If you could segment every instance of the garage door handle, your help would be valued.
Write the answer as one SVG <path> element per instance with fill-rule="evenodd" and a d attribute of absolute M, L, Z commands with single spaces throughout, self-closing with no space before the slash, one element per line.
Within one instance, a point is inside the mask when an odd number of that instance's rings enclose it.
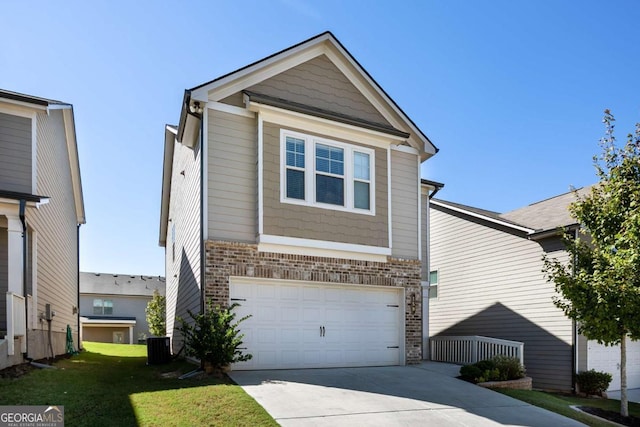
<path fill-rule="evenodd" d="M 397 349 L 400 347 L 398 346 L 387 346 L 388 349 Z"/>
<path fill-rule="evenodd" d="M 324 337 L 325 333 L 325 328 L 322 326 L 320 326 L 320 337 Z"/>
<path fill-rule="evenodd" d="M 246 301 L 246 299 L 238 298 L 230 298 L 231 301 Z"/>
<path fill-rule="evenodd" d="M 387 307 L 392 307 L 397 308 L 400 306 L 398 305 L 387 305 Z"/>

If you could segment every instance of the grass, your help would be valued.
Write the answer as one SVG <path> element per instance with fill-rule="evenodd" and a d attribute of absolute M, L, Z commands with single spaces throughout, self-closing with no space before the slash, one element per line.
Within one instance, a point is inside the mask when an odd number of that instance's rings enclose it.
<path fill-rule="evenodd" d="M 261 406 L 230 380 L 211 377 L 180 380 L 176 377 L 194 369 L 193 365 L 180 361 L 165 365 L 146 366 L 146 346 L 83 342 L 86 352 L 54 363 L 58 369 L 38 369 L 16 379 L 0 378 L 0 401 L 4 405 L 64 405 L 66 426 L 188 426 L 199 425 L 272 426 L 277 425 Z"/>
<path fill-rule="evenodd" d="M 601 421 L 583 413 L 574 410 L 569 406 L 588 406 L 616 412 L 620 411 L 620 401 L 611 399 L 583 398 L 577 396 L 528 390 L 493 389 L 514 398 L 568 417 L 576 420 L 590 426 L 603 426 L 610 427 L 612 424 Z M 640 404 L 636 403 L 629 403 L 629 412 L 631 416 L 640 417 Z"/>

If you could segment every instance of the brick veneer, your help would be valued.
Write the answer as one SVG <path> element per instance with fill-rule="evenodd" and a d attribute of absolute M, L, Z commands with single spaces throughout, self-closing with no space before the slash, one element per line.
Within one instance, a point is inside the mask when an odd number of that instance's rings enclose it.
<path fill-rule="evenodd" d="M 229 300 L 229 277 L 234 276 L 303 281 L 308 282 L 335 283 L 350 285 L 368 285 L 402 287 L 406 288 L 405 297 L 405 346 L 407 363 L 419 363 L 422 357 L 421 338 L 422 319 L 421 294 L 421 266 L 419 260 L 406 260 L 388 257 L 386 262 L 376 262 L 268 252 L 258 252 L 257 245 L 234 242 L 214 241 L 208 240 L 205 244 L 205 298 L 213 300 L 214 304 L 227 305 Z M 415 314 L 411 311 L 411 294 L 415 295 Z"/>

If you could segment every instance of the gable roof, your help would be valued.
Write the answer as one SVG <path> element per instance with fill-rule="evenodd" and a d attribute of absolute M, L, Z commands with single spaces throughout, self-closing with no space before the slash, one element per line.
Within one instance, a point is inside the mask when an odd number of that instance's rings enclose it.
<path fill-rule="evenodd" d="M 432 200 L 431 204 L 449 209 L 470 216 L 526 233 L 530 236 L 536 235 L 540 236 L 544 233 L 554 232 L 561 227 L 573 227 L 579 224 L 569 215 L 568 206 L 576 200 L 576 194 L 582 197 L 591 191 L 592 185 L 555 196 L 506 213 L 500 213 L 477 208 L 452 202 L 436 199 Z"/>
<path fill-rule="evenodd" d="M 78 224 L 86 224 L 83 193 L 81 179 L 76 135 L 75 120 L 73 109 L 73 105 L 65 102 L 20 93 L 2 89 L 0 89 L 0 101 L 6 102 L 12 104 L 22 107 L 49 112 L 49 110 L 62 110 L 63 121 L 68 157 L 70 166 L 76 216 L 76 220 Z"/>
<path fill-rule="evenodd" d="M 336 38 L 332 33 L 327 31 L 274 54 L 186 91 L 185 101 L 182 107 L 180 129 L 185 128 L 183 123 L 188 117 L 191 100 L 203 102 L 212 101 L 219 101 L 224 98 L 321 55 L 326 55 L 344 74 L 395 129 L 408 133 L 407 142 L 419 151 L 422 161 L 435 154 L 438 150 L 430 140 Z M 179 141 L 181 136 L 179 131 Z"/>
<path fill-rule="evenodd" d="M 120 274 L 100 273 L 80 272 L 80 294 L 84 295 L 88 294 L 107 295 L 134 296 L 152 296 L 156 289 L 161 295 L 165 295 L 166 286 L 165 279 L 160 276 L 149 276 Z"/>

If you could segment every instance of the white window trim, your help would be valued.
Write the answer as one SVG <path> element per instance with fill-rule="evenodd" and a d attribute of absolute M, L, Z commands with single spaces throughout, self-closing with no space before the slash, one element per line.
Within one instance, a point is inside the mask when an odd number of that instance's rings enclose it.
<path fill-rule="evenodd" d="M 301 133 L 285 129 L 280 129 L 280 203 L 293 204 L 374 216 L 376 215 L 375 190 L 375 150 L 368 148 Z M 344 206 L 315 202 L 316 191 L 315 180 L 316 171 L 315 166 L 315 144 L 322 144 L 344 150 L 344 173 L 343 177 L 345 184 L 344 196 L 345 202 Z M 286 136 L 304 140 L 305 144 L 305 199 L 286 198 Z M 369 155 L 370 163 L 369 198 L 370 210 L 354 208 L 354 151 Z M 332 174 L 323 174 L 331 177 Z"/>

